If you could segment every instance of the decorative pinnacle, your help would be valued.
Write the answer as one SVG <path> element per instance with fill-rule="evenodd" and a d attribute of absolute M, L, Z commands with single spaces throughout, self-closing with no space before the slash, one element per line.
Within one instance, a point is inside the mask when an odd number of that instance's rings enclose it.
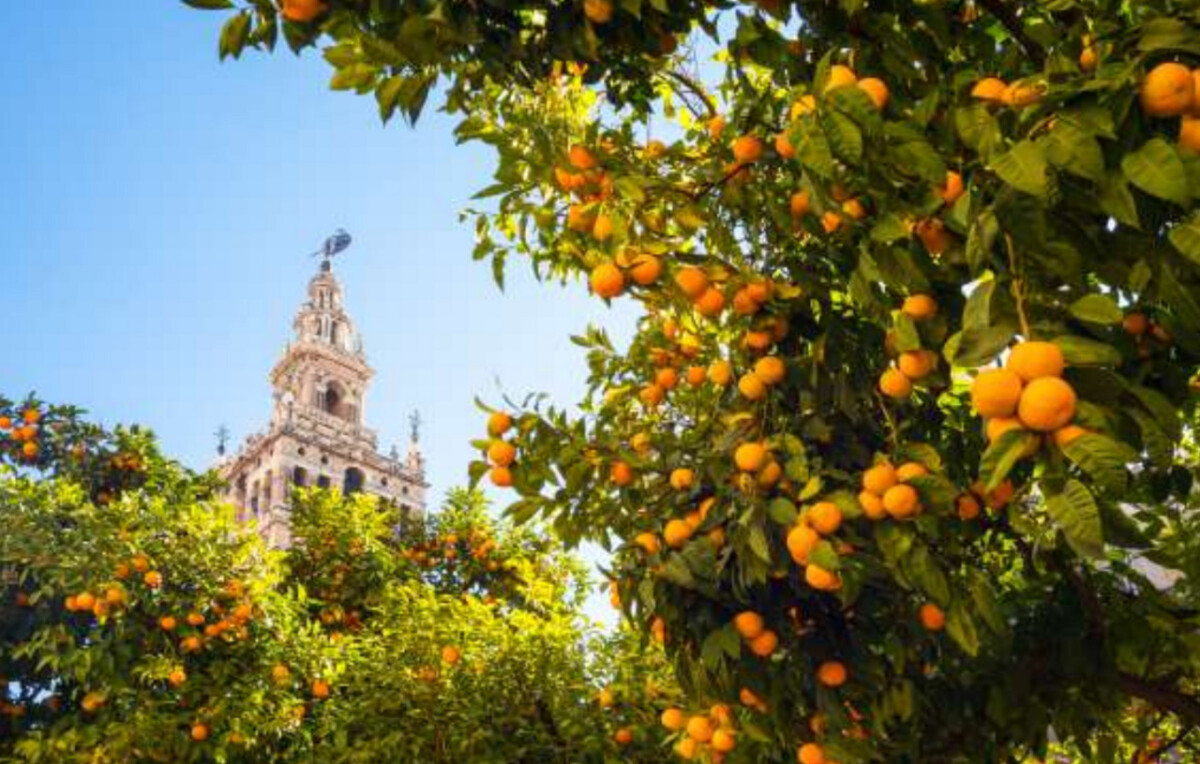
<path fill-rule="evenodd" d="M 352 239 L 350 235 L 343 229 L 339 228 L 334 234 L 326 239 L 319 251 L 312 253 L 313 257 L 322 256 L 321 271 L 329 271 L 331 268 L 331 261 L 337 255 L 343 252 L 350 246 Z"/>

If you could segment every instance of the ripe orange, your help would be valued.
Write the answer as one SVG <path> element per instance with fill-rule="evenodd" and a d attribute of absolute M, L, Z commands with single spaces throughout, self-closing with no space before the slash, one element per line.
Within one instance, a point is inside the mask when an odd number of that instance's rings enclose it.
<path fill-rule="evenodd" d="M 610 299 L 618 296 L 624 291 L 624 276 L 618 267 L 614 263 L 606 262 L 595 267 L 590 274 L 589 281 L 592 291 L 602 298 Z"/>
<path fill-rule="evenodd" d="M 491 481 L 495 486 L 504 488 L 513 486 L 513 476 L 510 468 L 502 466 L 495 466 L 490 471 L 489 476 Z"/>
<path fill-rule="evenodd" d="M 323 0 L 282 0 L 281 14 L 289 21 L 297 23 L 307 23 L 312 21 L 325 11 L 327 7 Z"/>
<path fill-rule="evenodd" d="M 774 653 L 778 647 L 778 635 L 773 630 L 765 629 L 755 638 L 748 640 L 748 647 L 753 654 L 759 657 L 768 657 Z"/>
<path fill-rule="evenodd" d="M 826 661 L 819 666 L 817 672 L 817 679 L 823 685 L 828 687 L 835 688 L 842 686 L 847 681 L 848 675 L 846 667 L 840 661 Z"/>
<path fill-rule="evenodd" d="M 290 671 L 284 664 L 276 664 L 271 671 L 272 680 L 277 684 L 281 685 L 287 682 L 290 677 Z"/>
<path fill-rule="evenodd" d="M 860 89 L 864 90 L 874 103 L 877 109 L 882 111 L 887 105 L 890 99 L 890 92 L 885 82 L 879 78 L 869 77 L 858 80 L 857 84 Z"/>
<path fill-rule="evenodd" d="M 1018 417 L 1027 428 L 1040 432 L 1049 432 L 1060 429 L 1070 423 L 1075 414 L 1077 400 L 1075 392 L 1067 382 L 1056 377 L 1043 377 L 1028 384 L 1021 396 L 1018 408 Z"/>
<path fill-rule="evenodd" d="M 22 446 L 22 455 L 27 459 L 33 460 L 40 452 L 40 447 L 35 441 L 27 441 Z"/>
<path fill-rule="evenodd" d="M 325 699 L 329 697 L 331 692 L 330 686 L 326 681 L 319 679 L 312 681 L 311 691 L 314 698 L 319 699 Z"/>
<path fill-rule="evenodd" d="M 891 517 L 898 519 L 902 519 L 910 517 L 917 513 L 919 509 L 919 495 L 913 487 L 906 484 L 898 484 L 888 489 L 882 496 L 884 508 Z"/>
<path fill-rule="evenodd" d="M 789 110 L 789 119 L 795 120 L 816 110 L 816 97 L 810 94 L 802 96 L 792 104 Z"/>
<path fill-rule="evenodd" d="M 783 380 L 786 374 L 786 368 L 784 362 L 778 356 L 767 356 L 758 360 L 754 367 L 754 372 L 766 385 L 773 385 L 777 384 Z"/>
<path fill-rule="evenodd" d="M 1140 97 L 1143 112 L 1149 116 L 1156 117 L 1179 116 L 1191 111 L 1195 97 L 1195 85 L 1191 70 L 1182 64 L 1167 62 L 1158 65 L 1148 73 L 1142 83 Z"/>
<path fill-rule="evenodd" d="M 870 468 L 863 473 L 862 484 L 864 490 L 877 495 L 881 496 L 899 481 L 896 469 L 889 462 L 882 462 Z"/>
<path fill-rule="evenodd" d="M 974 519 L 980 514 L 981 508 L 978 500 L 972 493 L 964 493 L 957 498 L 956 503 L 957 513 L 961 520 L 968 521 Z"/>
<path fill-rule="evenodd" d="M 1142 336 L 1149 328 L 1149 321 L 1145 315 L 1139 312 L 1130 312 L 1124 318 L 1122 324 L 1124 331 L 1134 336 Z"/>
<path fill-rule="evenodd" d="M 914 226 L 914 231 L 921 242 L 928 252 L 933 255 L 938 255 L 949 249 L 952 243 L 951 235 L 945 229 L 943 222 L 937 218 L 929 218 L 920 221 Z"/>
<path fill-rule="evenodd" d="M 749 372 L 740 378 L 738 384 L 738 388 L 741 394 L 750 401 L 759 401 L 766 397 L 767 392 L 767 388 L 764 382 L 754 372 Z"/>
<path fill-rule="evenodd" d="M 711 723 L 707 716 L 699 715 L 694 715 L 688 721 L 686 727 L 687 735 L 693 740 L 700 743 L 707 743 L 711 738 L 714 731 Z"/>
<path fill-rule="evenodd" d="M 1015 412 L 1023 390 L 1022 380 L 1018 374 L 1010 369 L 989 369 L 980 373 L 973 382 L 970 392 L 973 405 L 980 416 L 987 418 L 1000 418 L 1011 417 Z"/>
<path fill-rule="evenodd" d="M 919 380 L 929 375 L 936 365 L 937 355 L 933 351 L 925 349 L 901 353 L 897 361 L 897 365 L 901 373 L 911 380 Z"/>
<path fill-rule="evenodd" d="M 791 159 L 795 157 L 796 151 L 794 146 L 791 142 L 786 131 L 777 134 L 774 140 L 774 148 L 781 158 L 787 159 Z"/>
<path fill-rule="evenodd" d="M 511 416 L 504 412 L 494 412 L 489 417 L 487 425 L 488 434 L 494 437 L 500 437 L 510 429 L 513 423 Z"/>
<path fill-rule="evenodd" d="M 661 274 L 662 268 L 661 261 L 657 257 L 647 254 L 640 254 L 634 260 L 630 270 L 630 274 L 636 284 L 643 286 L 648 286 L 656 282 Z"/>
<path fill-rule="evenodd" d="M 154 571 L 149 571 L 144 574 L 143 579 L 146 586 L 153 589 L 157 589 L 162 586 L 163 580 L 161 573 Z"/>
<path fill-rule="evenodd" d="M 759 614 L 753 611 L 743 611 L 734 617 L 733 622 L 734 628 L 743 639 L 747 640 L 751 640 L 756 638 L 763 633 L 765 627 L 763 619 Z"/>
<path fill-rule="evenodd" d="M 665 397 L 665 390 L 656 383 L 645 386 L 639 393 L 639 398 L 645 406 L 652 409 L 661 404 Z"/>
<path fill-rule="evenodd" d="M 985 437 L 989 443 L 994 442 L 1010 430 L 1017 429 L 1023 429 L 1022 423 L 1015 417 L 999 417 L 987 420 L 985 431 Z"/>
<path fill-rule="evenodd" d="M 179 687 L 185 683 L 187 678 L 187 674 L 182 667 L 177 667 L 168 675 L 167 679 L 170 684 L 175 687 Z"/>
<path fill-rule="evenodd" d="M 628 728 L 619 728 L 614 734 L 614 741 L 619 745 L 627 745 L 633 741 L 633 732 Z"/>
<path fill-rule="evenodd" d="M 823 501 L 811 506 L 807 514 L 809 525 L 820 534 L 829 535 L 837 531 L 842 521 L 842 512 L 833 502 Z"/>
<path fill-rule="evenodd" d="M 693 529 L 691 525 L 684 520 L 678 519 L 672 519 L 666 523 L 663 533 L 664 539 L 668 546 L 674 549 L 679 549 L 686 545 L 693 533 Z"/>
<path fill-rule="evenodd" d="M 201 614 L 197 612 L 192 612 L 187 615 L 185 619 L 188 624 L 192 626 L 197 626 L 202 625 L 205 621 L 205 617 Z"/>
<path fill-rule="evenodd" d="M 858 500 L 861 508 L 868 519 L 875 520 L 880 520 L 887 516 L 881 497 L 877 494 L 863 490 L 858 495 Z"/>
<path fill-rule="evenodd" d="M 627 486 L 633 482 L 634 474 L 632 467 L 621 459 L 613 462 L 610 468 L 610 478 L 611 482 L 619 487 Z"/>
<path fill-rule="evenodd" d="M 0 416 L 0 431 L 9 431 L 12 427 L 12 419 L 8 416 Z"/>
<path fill-rule="evenodd" d="M 905 399 L 911 395 L 913 388 L 911 381 L 903 372 L 895 368 L 889 368 L 880 376 L 879 389 L 885 395 L 896 400 Z"/>
<path fill-rule="evenodd" d="M 1069 425 L 1054 432 L 1054 440 L 1057 446 L 1064 448 L 1079 438 L 1090 433 L 1084 428 L 1077 425 Z"/>
<path fill-rule="evenodd" d="M 694 300 L 704 294 L 709 285 L 708 278 L 703 270 L 694 266 L 687 266 L 677 271 L 674 277 L 675 282 L 687 297 Z"/>
<path fill-rule="evenodd" d="M 710 138 L 714 140 L 718 138 L 723 131 L 726 125 L 726 121 L 723 116 L 717 115 L 708 120 L 705 126 Z"/>
<path fill-rule="evenodd" d="M 765 466 L 768 456 L 768 452 L 762 444 L 750 442 L 739 445 L 734 454 L 734 461 L 739 470 L 746 472 L 757 472 Z"/>
<path fill-rule="evenodd" d="M 451 665 L 455 665 L 461 660 L 461 651 L 455 646 L 448 645 L 441 648 L 441 658 L 443 662 Z"/>
<path fill-rule="evenodd" d="M 811 207 L 810 194 L 807 190 L 801 190 L 792 194 L 789 200 L 789 206 L 790 214 L 795 218 L 801 218 L 809 212 Z"/>
<path fill-rule="evenodd" d="M 710 745 L 713 751 L 719 753 L 726 753 L 733 750 L 736 745 L 736 734 L 732 730 L 724 729 L 718 729 L 713 735 Z"/>
<path fill-rule="evenodd" d="M 754 300 L 747 288 L 742 288 L 735 293 L 731 304 L 735 313 L 742 316 L 748 316 L 757 313 L 761 308 L 760 303 Z"/>
<path fill-rule="evenodd" d="M 199 637 L 194 636 L 190 636 L 181 640 L 180 645 L 181 649 L 185 652 L 196 652 L 200 650 L 202 646 L 202 643 Z"/>
<path fill-rule="evenodd" d="M 708 317 L 714 317 L 719 315 L 724 308 L 725 302 L 724 296 L 718 288 L 710 286 L 694 301 L 694 306 L 701 315 Z"/>
<path fill-rule="evenodd" d="M 816 547 L 820 541 L 820 536 L 815 530 L 805 525 L 796 525 L 789 532 L 786 538 L 786 542 L 790 555 L 795 562 L 802 565 L 807 564 L 809 555 Z"/>
<path fill-rule="evenodd" d="M 916 462 L 907 462 L 896 470 L 897 479 L 901 482 L 906 482 L 914 478 L 923 476 L 928 474 L 928 470 L 923 464 Z"/>
<path fill-rule="evenodd" d="M 813 588 L 820 591 L 834 591 L 841 587 L 841 581 L 837 574 L 815 564 L 808 564 L 805 570 L 805 577 L 806 583 Z"/>
<path fill-rule="evenodd" d="M 1045 85 L 1037 82 L 1025 81 L 1012 83 L 1006 90 L 1004 98 L 1006 104 L 1015 108 L 1022 108 L 1033 104 L 1041 100 L 1045 92 Z"/>
<path fill-rule="evenodd" d="M 938 305 L 936 301 L 932 296 L 925 294 L 917 294 L 907 297 L 904 301 L 901 309 L 903 313 L 907 315 L 914 320 L 923 320 L 934 316 L 938 311 Z"/>
<path fill-rule="evenodd" d="M 1200 117 L 1185 115 L 1182 117 L 1178 142 L 1180 147 L 1190 152 L 1196 153 L 1200 153 Z"/>
<path fill-rule="evenodd" d="M 489 446 L 488 453 L 488 458 L 495 466 L 504 467 L 510 466 L 515 460 L 517 453 L 517 449 L 512 444 L 502 440 L 496 440 Z"/>
<path fill-rule="evenodd" d="M 1085 72 L 1090 72 L 1095 70 L 1098 62 L 1098 52 L 1096 44 L 1088 35 L 1083 36 L 1083 47 L 1079 59 L 1079 67 Z"/>
<path fill-rule="evenodd" d="M 924 603 L 919 610 L 919 619 L 923 628 L 929 631 L 934 632 L 941 631 L 945 626 L 946 617 L 942 609 L 935 604 L 931 603 Z"/>
<path fill-rule="evenodd" d="M 835 211 L 829 210 L 822 215 L 821 222 L 824 231 L 829 234 L 836 232 L 842 226 L 842 216 Z"/>
<path fill-rule="evenodd" d="M 733 371 L 732 366 L 728 361 L 720 360 L 710 364 L 707 373 L 707 377 L 709 381 L 718 386 L 723 387 L 729 384 L 732 380 Z"/>
<path fill-rule="evenodd" d="M 702 385 L 706 378 L 706 371 L 705 367 L 697 365 L 692 365 L 686 370 L 685 378 L 689 386 L 696 387 Z"/>
<path fill-rule="evenodd" d="M 995 104 L 1001 104 L 1005 103 L 1008 87 L 1004 81 L 994 77 L 989 77 L 983 79 L 976 83 L 971 92 L 971 97 Z"/>
<path fill-rule="evenodd" d="M 586 171 L 594 168 L 597 163 L 595 158 L 591 151 L 584 146 L 579 144 L 572 144 L 568 151 L 568 160 L 571 165 L 577 169 Z"/>
<path fill-rule="evenodd" d="M 740 164 L 749 164 L 757 161 L 761 158 L 763 151 L 763 146 L 760 139 L 751 135 L 743 135 L 735 139 L 732 144 L 732 151 L 736 162 Z"/>
<path fill-rule="evenodd" d="M 567 227 L 572 230 L 581 233 L 589 233 L 593 228 L 595 221 L 595 213 L 585 205 L 577 204 L 573 204 L 568 208 L 567 223 Z"/>
<path fill-rule="evenodd" d="M 660 721 L 663 727 L 670 731 L 675 732 L 681 731 L 686 727 L 687 721 L 686 715 L 682 709 L 672 707 L 663 711 L 660 717 Z"/>
<path fill-rule="evenodd" d="M 944 184 L 936 189 L 937 195 L 942 199 L 945 204 L 949 205 L 953 204 L 960 198 L 964 191 L 964 186 L 962 176 L 957 172 L 952 170 L 948 170 Z"/>
<path fill-rule="evenodd" d="M 177 620 L 172 616 L 165 616 L 160 619 L 159 624 L 162 629 L 166 631 L 173 631 L 177 626 Z"/>
<path fill-rule="evenodd" d="M 1045 377 L 1061 377 L 1065 366 L 1065 359 L 1060 348 L 1053 343 L 1037 341 L 1026 341 L 1014 347 L 1011 351 L 1005 366 L 1015 373 L 1026 383 Z"/>
<path fill-rule="evenodd" d="M 851 68 L 843 65 L 835 65 L 830 68 L 824 91 L 826 93 L 840 87 L 850 86 L 856 84 L 858 80 L 857 76 Z"/>
<path fill-rule="evenodd" d="M 103 706 L 106 702 L 106 698 L 101 692 L 93 691 L 85 694 L 81 701 L 81 708 L 88 713 L 93 713 Z"/>
<path fill-rule="evenodd" d="M 770 459 L 759 472 L 757 480 L 759 487 L 768 488 L 777 484 L 783 475 L 783 470 L 779 463 L 773 459 Z"/>
<path fill-rule="evenodd" d="M 75 598 L 75 606 L 77 610 L 84 611 L 90 611 L 96 603 L 95 596 L 88 592 L 79 593 Z"/>
<path fill-rule="evenodd" d="M 597 216 L 592 228 L 592 235 L 598 241 L 603 242 L 608 240 L 612 236 L 614 229 L 612 219 L 606 215 L 602 214 Z"/>
<path fill-rule="evenodd" d="M 797 760 L 798 764 L 826 764 L 826 760 L 823 749 L 817 743 L 806 743 L 799 748 L 797 754 Z"/>
<path fill-rule="evenodd" d="M 695 476 L 693 470 L 686 468 L 676 468 L 670 473 L 669 480 L 670 485 L 677 491 L 686 491 L 691 489 L 694 484 Z"/>

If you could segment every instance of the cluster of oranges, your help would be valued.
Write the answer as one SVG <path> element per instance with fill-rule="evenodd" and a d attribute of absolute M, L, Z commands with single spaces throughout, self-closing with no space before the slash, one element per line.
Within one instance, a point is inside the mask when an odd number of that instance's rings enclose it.
<path fill-rule="evenodd" d="M 1066 365 L 1062 351 L 1053 343 L 1029 340 L 1012 347 L 1004 367 L 984 370 L 977 375 L 969 391 L 976 411 L 986 420 L 986 436 L 992 443 L 1011 430 L 1026 430 L 1024 456 L 1032 456 L 1041 448 L 1043 435 L 1050 435 L 1059 447 L 1064 447 L 1088 432 L 1081 427 L 1071 424 L 1076 412 L 1077 398 L 1074 389 L 1062 377 Z"/>
<path fill-rule="evenodd" d="M 832 536 L 840 527 L 843 519 L 843 513 L 833 502 L 820 501 L 799 515 L 796 522 L 786 535 L 786 544 L 793 561 L 805 569 L 805 579 L 807 584 L 816 590 L 830 592 L 838 590 L 842 583 L 839 574 L 812 561 L 810 557 L 822 541 L 822 537 Z"/>
<path fill-rule="evenodd" d="M 714 764 L 722 762 L 727 754 L 735 749 L 737 742 L 736 722 L 732 709 L 723 703 L 712 706 L 706 713 L 689 714 L 682 709 L 675 707 L 664 710 L 660 717 L 661 726 L 673 733 L 680 733 L 674 748 L 677 755 L 686 760 L 691 760 L 706 754 Z"/>
<path fill-rule="evenodd" d="M 35 408 L 28 408 L 21 413 L 19 421 L 14 421 L 13 417 L 6 415 L 0 415 L 0 436 L 7 435 L 13 443 L 18 455 L 26 461 L 34 461 L 41 452 L 41 447 L 37 441 L 41 412 Z"/>
<path fill-rule="evenodd" d="M 673 549 L 682 549 L 706 520 L 711 509 L 715 503 L 715 498 L 709 497 L 700 502 L 696 509 L 689 512 L 682 518 L 675 518 L 668 520 L 663 529 L 663 539 L 667 546 Z M 718 527 L 711 530 L 708 537 L 713 544 L 718 547 L 724 544 L 724 530 Z"/>
<path fill-rule="evenodd" d="M 64 609 L 69 612 L 78 613 L 91 613 L 98 619 L 105 619 L 114 611 L 124 606 L 127 601 L 127 595 L 125 590 L 122 586 L 115 584 L 105 588 L 103 592 L 98 596 L 88 591 L 83 591 L 66 597 L 64 603 Z"/>
<path fill-rule="evenodd" d="M 738 379 L 738 390 L 747 400 L 756 402 L 764 399 L 767 395 L 770 388 L 783 382 L 786 377 L 786 366 L 780 357 L 767 355 L 757 360 L 752 370 L 745 373 Z"/>
<path fill-rule="evenodd" d="M 919 514 L 922 508 L 919 494 L 909 481 L 928 474 L 927 467 L 917 462 L 908 462 L 897 468 L 887 461 L 882 461 L 863 472 L 858 500 L 865 516 L 872 520 L 880 520 L 890 517 L 897 520 L 905 520 Z"/>
<path fill-rule="evenodd" d="M 1173 337 L 1167 328 L 1156 322 L 1142 312 L 1134 310 L 1127 313 L 1123 319 L 1122 324 L 1123 330 L 1134 339 L 1139 357 L 1148 358 L 1155 350 L 1170 346 L 1173 341 Z"/>
<path fill-rule="evenodd" d="M 499 487 L 509 487 L 514 483 L 511 468 L 516 459 L 517 449 L 512 443 L 503 439 L 504 435 L 510 430 L 513 425 L 512 417 L 504 412 L 495 412 L 490 415 L 487 424 L 488 433 L 492 440 L 487 450 L 487 457 L 492 466 L 489 475 L 493 484 Z"/>
<path fill-rule="evenodd" d="M 744 493 L 752 493 L 757 489 L 768 489 L 778 484 L 783 476 L 783 468 L 771 452 L 764 444 L 757 442 L 747 442 L 739 445 L 734 452 L 735 465 L 741 474 L 737 479 L 740 487 Z M 760 360 L 755 369 L 765 361 L 779 361 L 774 357 L 768 356 Z M 782 379 L 782 370 L 776 380 Z M 781 370 L 783 362 L 778 362 Z"/>
<path fill-rule="evenodd" d="M 879 388 L 882 393 L 890 398 L 898 400 L 906 399 L 912 394 L 914 383 L 924 379 L 935 370 L 937 363 L 937 354 L 931 350 L 923 348 L 900 353 L 894 365 L 885 370 L 879 379 Z M 938 311 L 938 304 L 932 296 L 925 294 L 916 294 L 905 298 L 900 312 L 914 321 L 924 321 L 936 315 Z"/>
<path fill-rule="evenodd" d="M 715 318 L 723 312 L 726 306 L 726 298 L 719 286 L 711 282 L 705 270 L 697 266 L 684 266 L 674 273 L 674 282 L 686 298 L 691 301 L 692 306 L 697 313 L 707 318 Z M 765 302 L 769 297 L 769 291 L 764 287 L 765 296 L 760 302 Z"/>
<path fill-rule="evenodd" d="M 624 291 L 629 281 L 643 287 L 651 286 L 658 281 L 663 269 L 662 261 L 658 256 L 627 247 L 621 250 L 616 259 L 602 261 L 593 268 L 589 277 L 589 285 L 594 294 L 606 299 L 610 299 L 620 296 Z"/>
<path fill-rule="evenodd" d="M 1000 510 L 1010 502 L 1015 494 L 1015 487 L 1011 480 L 1005 480 L 990 492 L 985 490 L 985 486 L 980 481 L 973 484 L 971 488 L 956 498 L 956 508 L 958 516 L 965 521 L 973 520 L 979 516 L 982 507 L 986 505 L 990 509 L 994 511 Z"/>
<path fill-rule="evenodd" d="M 1001 79 L 994 77 L 987 77 L 976 82 L 971 91 L 971 96 L 987 104 L 996 106 L 1014 108 L 1023 108 L 1039 102 L 1045 93 L 1045 88 L 1043 84 L 1035 81 L 1021 81 L 1010 84 Z"/>
<path fill-rule="evenodd" d="M 1173 62 L 1165 62 L 1156 66 L 1146 76 L 1140 88 L 1140 101 L 1143 113 L 1152 118 L 1180 117 L 1179 146 L 1193 152 L 1200 152 L 1200 73 L 1200 69 L 1193 70 L 1182 64 Z"/>
<path fill-rule="evenodd" d="M 778 635 L 774 630 L 766 628 L 764 620 L 761 615 L 753 611 L 743 611 L 734 617 L 733 626 L 748 648 L 755 655 L 762 658 L 769 657 L 777 650 L 779 643 Z"/>

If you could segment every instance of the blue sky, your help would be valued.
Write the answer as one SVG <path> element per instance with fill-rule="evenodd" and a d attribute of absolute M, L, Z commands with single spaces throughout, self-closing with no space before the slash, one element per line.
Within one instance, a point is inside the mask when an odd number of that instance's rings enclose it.
<path fill-rule="evenodd" d="M 627 336 L 634 317 L 628 304 L 610 311 L 578 285 L 566 290 L 533 282 L 525 262 L 514 262 L 505 293 L 495 287 L 488 267 L 471 261 L 472 230 L 457 219 L 472 193 L 488 185 L 493 158 L 483 147 L 453 145 L 451 120 L 429 110 L 415 131 L 399 123 L 381 127 L 372 100 L 327 90 L 328 68 L 313 51 L 297 61 L 287 52 L 219 64 L 215 46 L 221 17 L 161 0 L 127 0 L 117 13 L 112 3 L 28 3 L 0 54 L 0 189 L 0 246 L 7 342 L 0 363 L 0 390 L 12 398 L 33 389 L 49 400 L 83 405 L 102 423 L 139 422 L 155 429 L 169 452 L 193 467 L 206 467 L 214 457 L 214 430 L 224 422 L 238 439 L 267 422 L 270 400 L 267 373 L 290 335 L 290 322 L 317 263 L 307 257 L 334 228 L 346 227 L 356 242 L 337 268 L 377 377 L 367 402 L 367 418 L 386 445 L 407 440 L 407 414 L 418 408 L 425 421 L 423 440 L 435 497 L 465 479 L 471 439 L 481 436 L 484 423 L 471 398 L 498 399 L 498 383 L 514 394 L 543 390 L 565 405 L 583 393 L 584 358 L 567 336 L 596 320 Z"/>

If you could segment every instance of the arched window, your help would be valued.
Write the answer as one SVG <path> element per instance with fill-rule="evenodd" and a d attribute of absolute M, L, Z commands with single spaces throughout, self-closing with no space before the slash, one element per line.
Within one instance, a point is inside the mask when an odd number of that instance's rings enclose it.
<path fill-rule="evenodd" d="M 363 472 L 357 468 L 351 467 L 346 470 L 344 475 L 343 494 L 348 495 L 361 492 L 365 483 L 365 477 Z"/>
<path fill-rule="evenodd" d="M 300 466 L 296 466 L 293 470 L 292 477 L 292 481 L 296 486 L 303 487 L 307 486 L 308 482 L 308 478 L 306 469 Z"/>
<path fill-rule="evenodd" d="M 342 399 L 342 395 L 341 388 L 335 383 L 330 383 L 325 392 L 323 409 L 327 412 L 336 416 L 340 416 L 340 411 Z"/>

